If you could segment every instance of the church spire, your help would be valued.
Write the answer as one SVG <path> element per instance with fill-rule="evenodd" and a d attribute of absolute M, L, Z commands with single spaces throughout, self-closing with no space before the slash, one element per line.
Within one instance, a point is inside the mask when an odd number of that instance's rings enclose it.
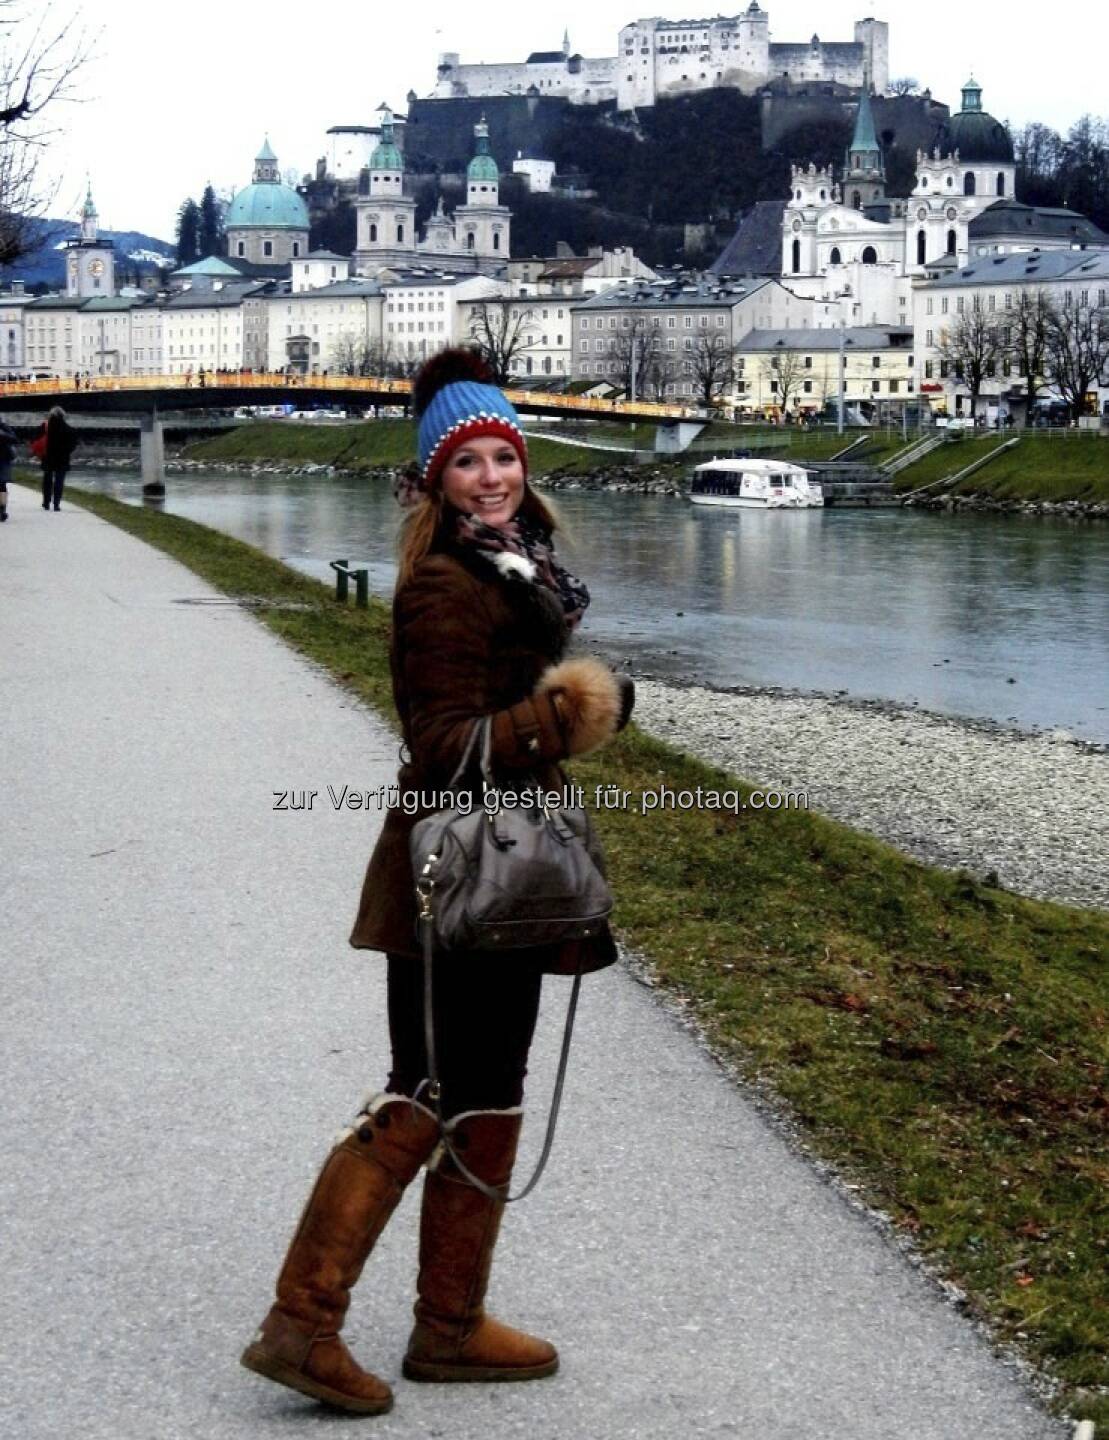
<path fill-rule="evenodd" d="M 98 237 L 98 214 L 91 193 L 91 180 L 87 178 L 87 188 L 85 200 L 81 212 L 81 240 L 88 242 L 95 242 Z"/>
<path fill-rule="evenodd" d="M 854 207 L 859 208 L 884 198 L 885 178 L 883 154 L 877 137 L 870 97 L 870 79 L 868 68 L 861 91 L 853 136 L 846 158 L 845 189 Z"/>

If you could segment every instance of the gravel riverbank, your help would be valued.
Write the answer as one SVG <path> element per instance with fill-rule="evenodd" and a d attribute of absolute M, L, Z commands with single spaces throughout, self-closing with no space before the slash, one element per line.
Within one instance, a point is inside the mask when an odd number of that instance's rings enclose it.
<path fill-rule="evenodd" d="M 636 720 L 649 732 L 759 785 L 807 791 L 810 808 L 882 838 L 920 860 L 985 876 L 994 871 L 1003 887 L 1026 895 L 1109 909 L 1109 752 L 1057 732 L 1034 736 L 885 704 L 766 692 L 721 692 L 637 678 Z"/>

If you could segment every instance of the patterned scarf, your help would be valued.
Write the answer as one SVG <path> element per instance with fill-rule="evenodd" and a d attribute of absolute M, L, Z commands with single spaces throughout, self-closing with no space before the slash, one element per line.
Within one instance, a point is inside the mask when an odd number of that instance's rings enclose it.
<path fill-rule="evenodd" d="M 476 515 L 457 512 L 453 537 L 457 542 L 473 548 L 507 579 L 544 586 L 555 595 L 561 604 L 568 627 L 573 628 L 579 624 L 590 601 L 589 591 L 583 582 L 568 572 L 556 558 L 550 531 L 537 520 L 520 513 L 505 526 L 497 527 L 486 524 Z"/>

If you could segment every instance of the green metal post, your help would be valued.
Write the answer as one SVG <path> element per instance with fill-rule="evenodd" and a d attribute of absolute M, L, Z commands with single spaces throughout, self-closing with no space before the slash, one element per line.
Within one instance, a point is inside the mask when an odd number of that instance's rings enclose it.
<path fill-rule="evenodd" d="M 349 591 L 349 577 L 346 568 L 350 562 L 345 559 L 335 561 L 335 566 L 342 567 L 336 569 L 336 600 L 342 602 L 347 602 Z"/>
<path fill-rule="evenodd" d="M 356 605 L 361 608 L 368 608 L 369 602 L 369 579 L 367 570 L 362 569 L 355 572 L 356 586 Z"/>

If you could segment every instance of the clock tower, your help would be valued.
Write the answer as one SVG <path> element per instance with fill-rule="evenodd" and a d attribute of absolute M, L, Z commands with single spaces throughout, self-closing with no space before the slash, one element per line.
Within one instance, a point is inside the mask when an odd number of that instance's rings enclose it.
<path fill-rule="evenodd" d="M 71 297 L 85 299 L 100 296 L 115 296 L 114 249 L 111 242 L 100 239 L 98 229 L 98 215 L 92 198 L 90 185 L 82 208 L 79 235 L 66 244 L 66 294 Z"/>

